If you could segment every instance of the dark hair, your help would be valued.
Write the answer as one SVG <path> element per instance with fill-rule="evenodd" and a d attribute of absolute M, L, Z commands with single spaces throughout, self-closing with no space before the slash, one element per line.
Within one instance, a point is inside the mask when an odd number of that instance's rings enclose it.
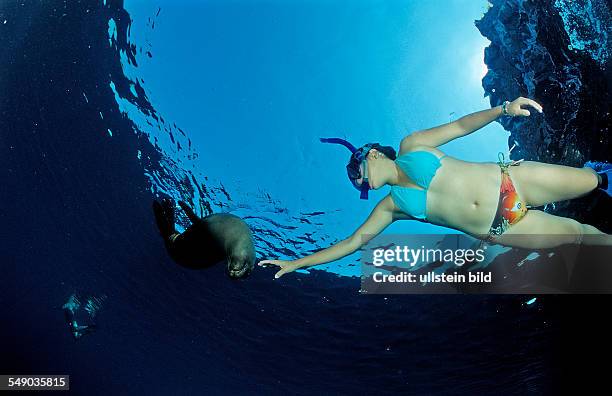
<path fill-rule="evenodd" d="M 381 146 L 378 144 L 376 144 L 375 148 L 386 156 L 392 160 L 396 160 L 396 153 L 395 149 L 390 146 Z"/>
<path fill-rule="evenodd" d="M 347 165 L 347 172 L 350 180 L 357 179 L 360 172 L 359 167 L 361 163 L 365 158 L 365 152 L 373 148 L 379 151 L 392 160 L 396 160 L 396 151 L 390 146 L 382 146 L 378 143 L 370 143 L 361 147 L 354 152 L 351 156 Z"/>

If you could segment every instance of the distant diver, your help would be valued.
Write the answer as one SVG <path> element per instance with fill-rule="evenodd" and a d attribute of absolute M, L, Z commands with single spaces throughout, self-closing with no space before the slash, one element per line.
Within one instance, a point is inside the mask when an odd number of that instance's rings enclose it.
<path fill-rule="evenodd" d="M 497 243 L 506 246 L 537 249 L 553 247 L 564 244 L 612 245 L 611 237 L 593 226 L 581 223 L 573 219 L 553 215 L 543 211 L 528 208 L 581 197 L 598 188 L 612 196 L 612 188 L 608 182 L 612 172 L 612 164 L 601 162 L 588 162 L 581 168 L 531 161 L 506 161 L 502 152 L 498 157 L 499 162 L 468 162 L 446 155 L 437 147 L 478 130 L 501 116 L 530 116 L 528 106 L 542 114 L 543 107 L 532 99 L 520 97 L 512 102 L 506 101 L 501 105 L 465 116 L 447 124 L 411 133 L 401 140 L 398 157 L 393 147 L 370 143 L 358 148 L 342 138 L 320 138 L 323 143 L 341 144 L 353 153 L 346 167 L 349 179 L 364 200 L 368 198 L 368 191 L 390 185 L 392 190 L 375 207 L 365 222 L 349 237 L 330 247 L 296 260 L 261 260 L 258 265 L 275 265 L 279 267 L 276 278 L 294 270 L 334 261 L 353 253 L 395 221 L 408 219 L 431 223 L 461 231 L 485 242 Z"/>
<path fill-rule="evenodd" d="M 192 269 L 199 269 L 206 268 L 223 261 L 227 261 L 226 270 L 227 275 L 234 279 L 247 277 L 253 269 L 256 257 L 252 233 L 248 226 L 240 217 L 227 213 L 212 214 L 200 219 L 189 206 L 183 201 L 178 202 L 192 224 L 182 233 L 178 233 L 175 228 L 175 205 L 173 199 L 165 198 L 160 202 L 154 199 L 153 208 L 158 228 L 163 239 L 170 257 L 180 265 Z"/>
<path fill-rule="evenodd" d="M 81 299 L 75 292 L 62 307 L 67 325 L 73 337 L 77 339 L 96 330 L 97 326 L 94 320 L 106 296 L 104 295 L 100 298 L 91 296 L 86 299 L 86 303 L 83 307 L 81 303 Z"/>

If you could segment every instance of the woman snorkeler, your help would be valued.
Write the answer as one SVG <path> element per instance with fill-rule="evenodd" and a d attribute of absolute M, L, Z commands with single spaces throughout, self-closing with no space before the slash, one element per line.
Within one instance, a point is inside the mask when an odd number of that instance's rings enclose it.
<path fill-rule="evenodd" d="M 446 155 L 436 147 L 478 130 L 503 115 L 530 117 L 529 106 L 542 114 L 543 108 L 536 101 L 521 97 L 511 102 L 505 101 L 502 105 L 465 116 L 451 123 L 412 133 L 402 139 L 398 157 L 392 147 L 371 143 L 359 148 L 340 138 L 322 138 L 321 142 L 341 144 L 348 148 L 352 153 L 347 169 L 350 181 L 361 193 L 361 199 L 367 199 L 368 191 L 390 185 L 391 192 L 377 204 L 367 219 L 352 235 L 330 247 L 296 260 L 261 260 L 258 265 L 275 265 L 280 267 L 275 278 L 298 269 L 334 261 L 354 252 L 396 220 L 412 219 L 455 229 L 484 241 L 513 247 L 539 249 L 570 243 L 599 244 L 611 244 L 609 236 L 592 226 L 567 218 L 528 208 L 581 197 L 599 187 L 612 197 L 612 189 L 607 180 L 612 172 L 612 164 L 588 162 L 581 168 L 530 161 L 505 161 L 501 152 L 498 164 L 468 162 Z M 587 234 L 600 236 L 594 239 L 582 238 Z"/>

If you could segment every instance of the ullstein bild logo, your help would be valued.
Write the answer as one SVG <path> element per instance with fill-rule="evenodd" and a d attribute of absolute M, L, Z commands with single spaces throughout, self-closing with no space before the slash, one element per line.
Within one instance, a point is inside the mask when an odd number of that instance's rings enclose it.
<path fill-rule="evenodd" d="M 485 243 L 472 237 L 461 234 L 437 235 L 380 235 L 370 240 L 362 249 L 362 273 L 361 292 L 367 294 L 436 293 L 501 293 L 514 294 L 537 293 L 612 293 L 612 248 L 607 239 L 590 239 L 587 244 L 557 244 L 558 236 L 534 235 L 515 236 L 514 245 L 527 247 L 534 238 L 540 238 L 543 246 L 552 246 L 545 249 L 529 249 Z"/>

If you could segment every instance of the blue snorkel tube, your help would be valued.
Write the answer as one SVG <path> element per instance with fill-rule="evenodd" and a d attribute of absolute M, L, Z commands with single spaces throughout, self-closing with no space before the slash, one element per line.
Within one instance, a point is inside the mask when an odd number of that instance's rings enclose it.
<path fill-rule="evenodd" d="M 355 188 L 359 190 L 361 199 L 368 199 L 368 192 L 370 188 L 366 173 L 366 175 L 361 175 L 360 167 L 361 162 L 365 160 L 368 153 L 374 146 L 373 144 L 367 144 L 359 149 L 355 148 L 351 143 L 341 138 L 320 138 L 320 141 L 324 143 L 341 144 L 350 150 L 352 154 L 351 159 L 347 167 L 348 176 Z M 364 179 L 361 186 L 357 186 L 353 181 L 363 176 Z"/>

